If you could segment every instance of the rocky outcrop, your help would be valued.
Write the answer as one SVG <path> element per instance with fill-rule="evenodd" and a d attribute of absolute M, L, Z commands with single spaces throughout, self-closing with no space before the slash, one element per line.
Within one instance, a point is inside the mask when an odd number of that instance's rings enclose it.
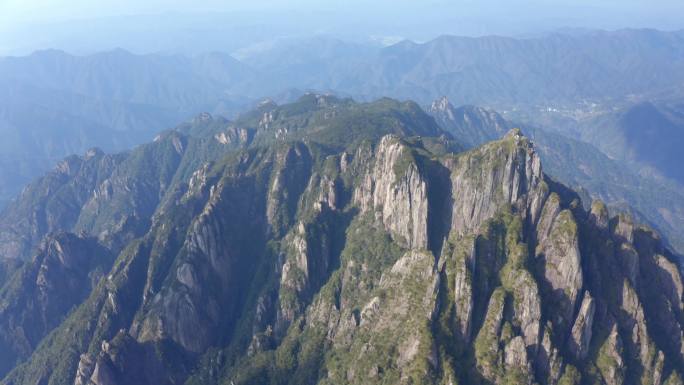
<path fill-rule="evenodd" d="M 529 210 L 531 218 L 536 218 L 541 207 L 538 203 L 537 195 L 543 193 L 541 163 L 531 144 L 518 130 L 511 130 L 502 141 L 492 143 L 467 153 L 461 154 L 452 161 L 447 161 L 446 165 L 451 171 L 453 206 L 451 229 L 457 233 L 463 235 L 476 230 L 488 219 L 492 217 L 505 205 L 512 205 L 524 212 Z"/>
<path fill-rule="evenodd" d="M 595 306 L 594 300 L 587 290 L 584 295 L 579 311 L 572 327 L 570 340 L 568 345 L 571 353 L 576 360 L 583 360 L 588 354 L 592 336 L 592 330 L 594 318 Z"/>
<path fill-rule="evenodd" d="M 0 258 L 29 259 L 43 238 L 51 232 L 73 231 L 84 205 L 98 187 L 113 171 L 121 162 L 123 157 L 116 155 L 105 155 L 101 150 L 91 150 L 82 157 L 72 156 L 66 158 L 44 177 L 26 187 L 13 205 L 8 206 L 0 216 Z"/>
<path fill-rule="evenodd" d="M 484 321 L 475 341 L 475 353 L 478 369 L 482 374 L 484 378 L 490 381 L 496 381 L 500 378 L 501 364 L 500 337 L 503 325 L 505 298 L 505 291 L 501 289 L 497 289 L 491 296 Z"/>
<path fill-rule="evenodd" d="M 507 282 L 506 285 L 513 295 L 513 317 L 514 325 L 519 328 L 526 348 L 532 355 L 536 354 L 537 346 L 540 340 L 541 314 L 542 309 L 540 296 L 537 285 L 533 278 L 531 273 L 522 269 L 518 269 L 507 273 L 513 276 L 506 277 Z"/>
<path fill-rule="evenodd" d="M 625 368 L 623 358 L 623 347 L 621 338 L 618 333 L 617 326 L 614 325 L 608 337 L 600 348 L 598 357 L 596 362 L 604 382 L 609 385 L 613 385 L 622 384 L 625 379 Z"/>
<path fill-rule="evenodd" d="M 249 256 L 264 247 L 258 240 L 266 234 L 265 222 L 247 220 L 252 212 L 265 211 L 264 200 L 253 200 L 254 189 L 263 188 L 249 184 L 249 178 L 238 175 L 218 183 L 199 215 L 190 224 L 178 256 L 172 268 L 168 284 L 148 300 L 148 308 L 135 335 L 138 341 L 145 342 L 168 338 L 191 352 L 200 352 L 211 346 L 222 333 L 219 326 L 229 324 L 233 314 L 240 305 L 240 282 L 246 278 L 241 271 L 249 261 Z M 239 239 L 254 238 L 255 244 L 240 244 Z M 231 219 L 222 216 L 226 211 L 234 214 Z M 234 220 L 239 217 L 243 218 L 244 222 Z"/>
<path fill-rule="evenodd" d="M 645 313 L 637 292 L 626 279 L 623 284 L 622 299 L 622 309 L 624 312 L 620 321 L 622 328 L 626 331 L 629 338 L 625 343 L 627 349 L 626 358 L 640 363 L 642 367 L 641 379 L 645 381 L 652 381 L 652 376 L 654 375 L 657 352 L 656 348 L 648 329 Z M 635 377 L 636 373 L 633 372 L 630 374 Z"/>
<path fill-rule="evenodd" d="M 307 186 L 311 173 L 311 156 L 307 147 L 300 144 L 296 144 L 282 149 L 275 154 L 275 171 L 271 178 L 272 182 L 267 200 L 267 218 L 272 231 L 277 237 L 285 234 L 287 228 L 293 223 L 299 199 Z"/>
<path fill-rule="evenodd" d="M 410 147 L 406 146 L 398 137 L 387 136 L 380 141 L 374 155 L 375 162 L 373 167 L 365 176 L 361 186 L 355 191 L 354 198 L 364 212 L 373 209 L 378 210 L 386 227 L 390 231 L 410 248 L 427 248 L 427 214 L 428 204 L 426 183 L 421 175 Z"/>
<path fill-rule="evenodd" d="M 41 244 L 37 254 L 13 274 L 10 284 L 0 292 L 0 369 L 0 375 L 7 374 L 13 362 L 25 359 L 47 334 L 60 323 L 72 308 L 84 301 L 97 283 L 110 268 L 113 258 L 110 251 L 98 244 L 96 240 L 67 233 L 59 233 L 47 237 Z"/>
<path fill-rule="evenodd" d="M 557 384 L 561 376 L 563 365 L 563 356 L 553 341 L 551 336 L 552 330 L 552 326 L 551 321 L 547 321 L 540 346 L 538 350 L 536 361 L 536 372 L 537 376 L 543 383 L 552 384 Z"/>
<path fill-rule="evenodd" d="M 144 383 L 166 385 L 173 384 L 175 380 L 168 369 L 164 367 L 157 354 L 151 346 L 140 345 L 122 330 L 110 341 L 103 342 L 94 361 L 86 356 L 82 356 L 74 385 L 113 385 L 133 383 Z"/>
<path fill-rule="evenodd" d="M 471 339 L 473 317 L 474 305 L 474 285 L 473 281 L 476 267 L 475 264 L 477 260 L 474 240 L 468 242 L 470 246 L 462 250 L 456 249 L 454 257 L 455 262 L 454 271 L 454 299 L 456 315 L 455 314 L 456 328 L 457 332 L 464 343 L 469 343 Z"/>
<path fill-rule="evenodd" d="M 516 336 L 507 343 L 504 349 L 504 366 L 506 374 L 503 381 L 512 382 L 519 384 L 532 384 L 533 382 L 532 368 L 527 356 L 525 342 L 522 337 Z"/>
<path fill-rule="evenodd" d="M 579 236 L 576 222 L 572 213 L 568 210 L 558 211 L 558 203 L 550 198 L 542 213 L 540 224 L 545 225 L 549 224 L 548 236 L 543 230 L 537 235 L 540 241 L 536 249 L 537 265 L 544 280 L 542 287 L 553 306 L 553 319 L 555 326 L 560 328 L 564 334 L 572 325 L 572 317 L 583 282 L 579 244 Z"/>

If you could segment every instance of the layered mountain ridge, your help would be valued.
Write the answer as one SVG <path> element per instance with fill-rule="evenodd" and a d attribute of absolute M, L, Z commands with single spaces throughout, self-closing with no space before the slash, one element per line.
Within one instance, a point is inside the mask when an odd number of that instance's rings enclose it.
<path fill-rule="evenodd" d="M 228 53 L 205 53 L 187 56 L 160 53 L 137 55 L 120 49 L 81 56 L 54 50 L 39 51 L 25 57 L 0 57 L 0 132 L 5 140 L 0 145 L 0 206 L 4 206 L 27 183 L 64 156 L 98 146 L 108 151 L 119 151 L 150 140 L 156 132 L 202 111 L 233 116 L 260 98 L 282 95 L 292 89 L 327 90 L 365 100 L 386 96 L 413 99 L 425 104 L 446 93 L 456 104 L 485 104 L 500 110 L 519 111 L 535 119 L 541 111 L 552 110 L 555 118 L 605 112 L 617 105 L 648 100 L 681 100 L 684 81 L 684 40 L 681 33 L 641 29 L 606 31 L 556 33 L 530 38 L 444 36 L 422 43 L 402 42 L 386 47 L 346 42 L 323 36 L 301 39 L 284 39 L 272 44 L 236 52 L 237 60 Z M 667 149 L 668 143 L 655 136 L 655 143 Z M 675 168 L 664 174 L 682 178 Z M 655 166 L 663 164 L 656 152 Z"/>
<path fill-rule="evenodd" d="M 334 384 L 355 383 L 488 384 L 681 383 L 684 364 L 684 287 L 675 259 L 654 231 L 623 215 L 612 217 L 599 200 L 585 211 L 577 194 L 546 176 L 534 144 L 517 129 L 509 130 L 503 138 L 466 151 L 414 103 L 386 99 L 364 104 L 313 93 L 288 106 L 268 103 L 232 122 L 204 115 L 128 153 L 109 155 L 96 151 L 72 160 L 30 186 L 4 213 L 0 222 L 2 256 L 29 259 L 0 290 L 0 339 L 17 365 L 4 377 L 4 384 Z M 18 338 L 34 313 L 64 320 L 47 326 L 26 343 Z M 21 301 L 51 306 L 7 306 L 20 301 L 15 293 L 44 293 Z M 76 272 L 68 268 L 84 252 L 92 257 Z M 54 306 L 58 298 L 70 298 L 77 307 Z M 79 287 L 63 284 L 75 276 Z M 56 288 L 40 292 L 30 288 Z"/>

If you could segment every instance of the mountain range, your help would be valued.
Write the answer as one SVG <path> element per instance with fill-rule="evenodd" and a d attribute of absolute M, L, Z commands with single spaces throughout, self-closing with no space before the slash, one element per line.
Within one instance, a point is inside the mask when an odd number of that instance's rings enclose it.
<path fill-rule="evenodd" d="M 13 198 L 26 183 L 48 169 L 56 160 L 73 153 L 82 153 L 94 145 L 109 151 L 119 151 L 151 139 L 157 132 L 203 111 L 234 117 L 266 96 L 288 102 L 310 88 L 367 101 L 386 96 L 428 104 L 444 94 L 456 105 L 471 104 L 486 106 L 514 116 L 526 116 L 532 125 L 554 130 L 544 125 L 543 114 L 553 110 L 554 126 L 561 118 L 596 117 L 579 139 L 590 142 L 613 156 L 612 150 L 638 160 L 644 159 L 665 176 L 679 178 L 674 170 L 659 170 L 673 158 L 660 159 L 643 158 L 638 149 L 616 149 L 616 143 L 642 143 L 630 130 L 602 130 L 602 124 L 615 125 L 609 113 L 618 108 L 649 101 L 661 107 L 663 101 L 682 100 L 681 88 L 684 83 L 684 34 L 680 31 L 620 30 L 611 32 L 557 33 L 526 39 L 491 36 L 476 38 L 445 36 L 423 43 L 404 41 L 387 47 L 342 41 L 324 36 L 305 39 L 286 39 L 241 50 L 233 56 L 226 53 L 205 53 L 190 57 L 167 54 L 134 55 L 122 49 L 80 57 L 54 50 L 42 51 L 23 57 L 0 58 L 0 132 L 6 140 L 0 146 L 0 204 Z M 670 119 L 675 119 L 669 109 L 657 108 Z M 679 133 L 680 124 L 667 131 Z M 659 143 L 660 135 L 651 139 Z"/>
<path fill-rule="evenodd" d="M 504 135 L 492 142 L 478 134 L 460 141 L 457 135 L 475 126 L 444 129 L 416 103 L 383 98 L 366 104 L 322 94 L 306 94 L 295 102 L 280 105 L 267 101 L 232 121 L 204 113 L 132 150 L 110 155 L 98 149 L 64 159 L 54 170 L 30 184 L 0 216 L 0 255 L 9 259 L 0 264 L 0 375 L 4 384 L 407 384 L 681 384 L 684 373 L 684 287 L 675 255 L 656 232 L 626 214 L 612 215 L 600 199 L 583 205 L 581 195 L 545 174 L 541 147 L 519 129 L 510 129 L 492 112 L 480 116 L 484 126 Z"/>
<path fill-rule="evenodd" d="M 455 104 L 483 104 L 498 106 L 565 104 L 574 105 L 587 101 L 623 100 L 626 96 L 640 97 L 671 92 L 681 95 L 681 85 L 684 81 L 684 35 L 681 31 L 667 32 L 652 30 L 620 30 L 611 32 L 594 31 L 578 34 L 557 33 L 526 39 L 490 36 L 476 38 L 444 36 L 422 43 L 403 41 L 387 47 L 371 48 L 329 39 L 312 38 L 292 47 L 266 49 L 242 58 L 243 62 L 257 66 L 261 73 L 258 81 L 249 83 L 251 91 L 264 96 L 273 92 L 267 88 L 260 88 L 264 83 L 268 86 L 331 89 L 359 97 L 379 97 L 387 95 L 427 103 L 444 94 Z"/>

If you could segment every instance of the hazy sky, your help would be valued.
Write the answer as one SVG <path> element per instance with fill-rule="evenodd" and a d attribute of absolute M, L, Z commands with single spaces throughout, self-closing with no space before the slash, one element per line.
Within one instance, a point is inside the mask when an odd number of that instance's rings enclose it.
<path fill-rule="evenodd" d="M 675 13 L 684 11 L 684 2 L 680 0 L 503 0 L 377 0 L 370 1 L 352 0 L 226 0 L 222 1 L 212 0 L 194 1 L 178 0 L 0 0 L 0 20 L 10 24 L 41 20 L 62 20 L 119 15 L 144 14 L 166 12 L 244 11 L 249 10 L 262 11 L 266 10 L 337 11 L 371 12 L 378 13 L 387 11 L 417 15 L 435 15 L 443 12 L 468 13 L 480 14 L 499 10 L 512 11 L 511 17 L 530 16 L 574 18 L 601 16 L 608 19 L 614 15 L 630 15 L 635 25 L 645 18 L 681 19 L 684 15 Z M 587 15 L 587 11 L 598 11 L 601 15 Z"/>
<path fill-rule="evenodd" d="M 443 34 L 478 35 L 492 34 L 519 35 L 539 33 L 566 27 L 617 29 L 627 27 L 647 27 L 671 30 L 684 28 L 684 0 L 413 0 L 376 0 L 372 1 L 350 0 L 273 0 L 229 1 L 135 0 L 0 0 L 0 54 L 24 53 L 43 48 L 59 48 L 84 52 L 121 46 L 135 51 L 184 50 L 183 46 L 214 47 L 217 33 L 227 33 L 226 48 L 231 49 L 272 37 L 321 33 L 343 37 L 386 36 L 424 40 Z M 176 48 L 158 41 L 165 34 L 185 41 Z"/>

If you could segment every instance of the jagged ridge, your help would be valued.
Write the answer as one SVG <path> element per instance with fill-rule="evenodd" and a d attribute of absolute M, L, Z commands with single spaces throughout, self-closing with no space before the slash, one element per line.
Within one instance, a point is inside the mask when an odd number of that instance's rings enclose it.
<path fill-rule="evenodd" d="M 673 258 L 654 233 L 622 216 L 610 219 L 600 202 L 586 213 L 575 193 L 545 177 L 533 144 L 515 129 L 500 140 L 461 154 L 448 151 L 447 139 L 399 136 L 426 132 L 390 122 L 410 122 L 392 106 L 375 133 L 361 140 L 328 142 L 327 128 L 304 126 L 324 134 L 301 140 L 285 140 L 228 154 L 223 160 L 208 163 L 167 189 L 143 233 L 123 247 L 109 274 L 102 278 L 85 302 L 45 339 L 28 361 L 6 376 L 5 384 L 65 383 L 90 384 L 137 383 L 484 383 L 635 383 L 678 383 L 682 366 L 682 282 Z"/>

